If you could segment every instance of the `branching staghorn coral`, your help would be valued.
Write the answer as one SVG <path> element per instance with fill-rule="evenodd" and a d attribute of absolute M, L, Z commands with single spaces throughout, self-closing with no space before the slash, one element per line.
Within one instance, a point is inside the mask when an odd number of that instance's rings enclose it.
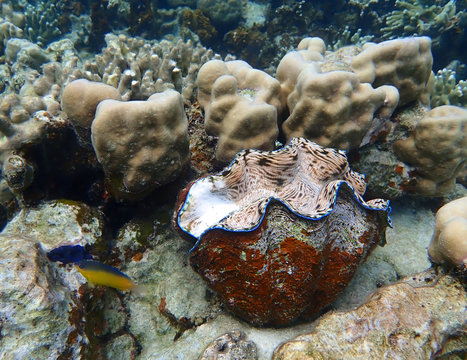
<path fill-rule="evenodd" d="M 181 40 L 174 42 L 166 40 L 158 41 L 152 41 L 129 37 L 122 35 L 107 34 L 105 38 L 107 45 L 102 51 L 102 55 L 97 55 L 94 60 L 84 63 L 84 70 L 77 74 L 75 78 L 85 78 L 92 81 L 101 81 L 118 89 L 124 100 L 137 99 L 146 99 L 154 93 L 163 91 L 167 89 L 174 89 L 182 93 L 185 99 L 190 100 L 192 97 L 197 73 L 202 64 L 213 58 L 221 58 L 211 50 L 205 48 L 199 44 L 195 45 L 190 41 L 185 42 Z"/>
<path fill-rule="evenodd" d="M 460 12 L 456 12 L 456 4 L 454 0 L 450 0 L 442 6 L 437 4 L 437 1 L 432 0 L 412 1 L 396 0 L 395 5 L 397 9 L 393 11 L 386 16 L 386 27 L 381 28 L 384 38 L 393 38 L 402 36 L 417 35 L 428 35 L 435 37 L 453 27 L 456 26 Z"/>
<path fill-rule="evenodd" d="M 16 2 L 11 4 L 12 6 L 13 13 L 21 13 L 23 16 L 22 27 L 24 32 L 24 36 L 30 40 L 42 46 L 46 45 L 63 34 L 63 22 L 66 5 L 66 1 L 61 0 L 57 1 L 45 0 L 33 0 L 25 2 L 23 1 Z"/>
<path fill-rule="evenodd" d="M 349 26 L 345 26 L 345 29 L 335 41 L 334 43 L 329 46 L 330 49 L 335 51 L 345 46 L 349 45 L 353 45 L 360 46 L 363 44 L 372 40 L 374 36 L 370 35 L 362 35 L 362 29 L 359 28 L 356 32 L 352 33 Z"/>
<path fill-rule="evenodd" d="M 456 81 L 456 70 L 446 69 L 439 70 L 434 77 L 434 83 L 431 95 L 431 106 L 435 107 L 443 105 L 452 105 L 464 107 L 467 106 L 467 81 L 465 80 Z"/>
<path fill-rule="evenodd" d="M 11 38 L 21 38 L 23 37 L 23 33 L 22 29 L 21 29 L 10 22 L 0 17 L 0 55 L 3 55 L 4 51 L 7 41 Z"/>

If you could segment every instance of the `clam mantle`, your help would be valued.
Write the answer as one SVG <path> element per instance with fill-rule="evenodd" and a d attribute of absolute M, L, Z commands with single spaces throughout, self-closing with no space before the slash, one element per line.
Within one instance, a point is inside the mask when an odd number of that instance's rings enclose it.
<path fill-rule="evenodd" d="M 207 229 L 218 228 L 234 231 L 249 231 L 254 229 L 260 224 L 269 203 L 272 199 L 280 201 L 294 213 L 305 218 L 316 220 L 328 215 L 333 209 L 339 188 L 343 183 L 351 188 L 357 201 L 366 208 L 376 210 L 388 210 L 389 201 L 380 199 L 365 201 L 362 197 L 366 188 L 364 176 L 350 169 L 345 152 L 324 147 L 303 138 L 293 138 L 288 146 L 275 151 L 245 150 L 239 153 L 229 167 L 219 174 L 200 179 L 191 186 L 177 217 L 178 226 L 184 231 L 198 239 Z"/>
<path fill-rule="evenodd" d="M 300 317 L 308 318 L 330 303 L 344 288 L 352 278 L 355 270 L 377 244 L 383 241 L 388 220 L 389 201 L 378 199 L 366 201 L 362 198 L 366 187 L 364 176 L 350 169 L 344 152 L 322 147 L 304 138 L 293 138 L 289 145 L 275 151 L 245 150 L 239 153 L 229 167 L 218 174 L 206 177 L 192 183 L 180 193 L 175 219 L 176 227 L 197 242 L 190 255 L 191 265 L 220 297 L 233 313 L 255 325 L 286 325 Z"/>

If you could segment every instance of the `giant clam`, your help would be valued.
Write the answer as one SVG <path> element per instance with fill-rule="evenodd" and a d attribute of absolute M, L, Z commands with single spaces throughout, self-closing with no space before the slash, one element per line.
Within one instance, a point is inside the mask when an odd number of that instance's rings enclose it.
<path fill-rule="evenodd" d="M 190 184 L 180 194 L 174 221 L 177 228 L 196 242 L 190 254 L 190 265 L 220 297 L 232 313 L 255 325 L 286 325 L 299 318 L 310 318 L 333 301 L 351 280 L 358 266 L 378 243 L 384 241 L 385 229 L 388 223 L 389 202 L 381 199 L 365 201 L 362 197 L 366 188 L 364 176 L 351 170 L 344 152 L 322 147 L 304 138 L 293 138 L 289 145 L 274 151 L 245 150 L 237 154 L 230 166 L 218 174 L 202 178 Z"/>

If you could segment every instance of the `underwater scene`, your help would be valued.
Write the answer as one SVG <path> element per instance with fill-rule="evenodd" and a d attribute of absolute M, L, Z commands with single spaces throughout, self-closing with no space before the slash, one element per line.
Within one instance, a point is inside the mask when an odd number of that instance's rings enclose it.
<path fill-rule="evenodd" d="M 335 0 L 331 1 L 197 0 L 0 0 L 0 359 L 207 360 L 429 359 L 462 360 L 467 358 L 467 0 Z"/>

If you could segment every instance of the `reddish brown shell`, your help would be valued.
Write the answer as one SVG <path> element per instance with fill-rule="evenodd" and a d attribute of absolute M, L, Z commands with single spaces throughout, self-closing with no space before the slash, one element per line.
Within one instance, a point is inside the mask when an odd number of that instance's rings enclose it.
<path fill-rule="evenodd" d="M 193 269 L 201 275 L 211 289 L 218 293 L 230 311 L 248 322 L 258 326 L 269 325 L 280 326 L 289 324 L 299 318 L 310 318 L 334 300 L 351 280 L 357 268 L 372 250 L 384 237 L 386 225 L 385 216 L 359 206 L 348 193 L 338 199 L 334 211 L 329 215 L 319 220 L 305 219 L 294 214 L 283 205 L 277 202 L 270 204 L 265 217 L 257 229 L 247 232 L 235 232 L 218 229 L 211 230 L 204 234 L 200 242 L 191 252 L 190 261 Z"/>
<path fill-rule="evenodd" d="M 334 149 L 327 149 L 305 139 L 295 137 L 288 146 L 273 152 L 246 150 L 238 154 L 230 166 L 220 173 L 197 180 L 180 193 L 174 220 L 177 230 L 197 241 L 190 255 L 191 265 L 220 297 L 232 312 L 254 325 L 286 325 L 301 317 L 310 318 L 332 302 L 351 280 L 357 268 L 377 244 L 383 241 L 388 219 L 389 202 L 381 199 L 364 200 L 365 184 L 363 175 L 350 170 L 345 153 Z"/>

